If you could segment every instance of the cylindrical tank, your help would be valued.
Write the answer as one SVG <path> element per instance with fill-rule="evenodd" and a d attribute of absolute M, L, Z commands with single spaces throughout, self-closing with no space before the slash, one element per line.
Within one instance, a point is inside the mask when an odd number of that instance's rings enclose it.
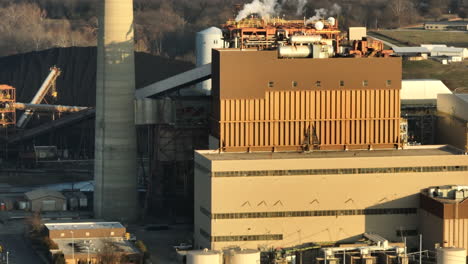
<path fill-rule="evenodd" d="M 212 59 L 212 49 L 220 48 L 224 48 L 221 29 L 215 27 L 211 27 L 196 33 L 196 67 L 201 66 L 208 63 L 211 63 Z M 210 95 L 211 91 L 211 80 L 207 80 L 196 85 L 196 90 L 206 95 Z"/>
<path fill-rule="evenodd" d="M 314 29 L 321 30 L 325 27 L 324 26 L 323 22 L 319 21 L 317 22 L 316 22 L 314 26 L 316 28 Z"/>
<path fill-rule="evenodd" d="M 258 250 L 248 249 L 243 249 L 241 250 L 231 251 L 226 259 L 226 260 L 225 264 L 260 264 L 260 253 Z"/>
<path fill-rule="evenodd" d="M 313 47 L 311 46 L 282 46 L 278 48 L 278 57 L 283 58 L 304 58 L 311 57 L 313 53 Z"/>
<path fill-rule="evenodd" d="M 319 35 L 312 35 L 308 36 L 302 35 L 294 35 L 296 36 L 291 36 L 290 41 L 292 43 L 312 43 L 320 41 L 323 38 Z"/>
<path fill-rule="evenodd" d="M 462 248 L 453 248 L 447 247 L 445 248 L 437 248 L 436 253 L 437 251 L 437 264 L 465 264 L 466 262 L 466 258 L 467 254 L 466 253 L 466 249 Z"/>
<path fill-rule="evenodd" d="M 335 18 L 333 17 L 329 17 L 327 20 L 328 23 L 332 26 L 334 26 L 336 22 Z"/>
<path fill-rule="evenodd" d="M 205 249 L 203 250 L 196 250 L 188 251 L 186 260 L 187 260 L 186 264 L 222 264 L 222 256 L 220 252 L 216 251 L 212 251 Z"/>
<path fill-rule="evenodd" d="M 18 203 L 18 207 L 20 210 L 24 210 L 28 209 L 28 202 L 26 201 L 19 201 Z"/>

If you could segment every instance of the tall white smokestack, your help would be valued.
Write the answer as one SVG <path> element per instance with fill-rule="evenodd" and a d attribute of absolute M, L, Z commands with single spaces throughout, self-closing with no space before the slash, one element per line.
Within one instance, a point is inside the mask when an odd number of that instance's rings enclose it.
<path fill-rule="evenodd" d="M 134 100 L 135 80 L 134 57 L 133 6 L 133 0 L 100 0 L 98 45 L 97 56 L 96 116 L 95 155 L 95 180 L 94 207 L 95 217 L 111 220 L 132 221 L 137 218 L 136 149 L 136 135 L 134 119 Z"/>

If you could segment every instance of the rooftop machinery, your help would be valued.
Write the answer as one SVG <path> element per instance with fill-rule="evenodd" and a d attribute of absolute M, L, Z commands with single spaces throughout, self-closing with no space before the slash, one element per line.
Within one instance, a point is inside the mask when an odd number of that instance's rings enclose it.
<path fill-rule="evenodd" d="M 239 21 L 233 20 L 228 20 L 223 26 L 223 33 L 224 39 L 227 43 L 227 47 L 232 48 L 245 48 L 258 47 L 264 49 L 270 49 L 286 45 L 292 41 L 293 37 L 299 37 L 300 41 L 308 43 L 315 42 L 319 42 L 323 40 L 329 43 L 333 41 L 337 51 L 340 37 L 337 20 L 331 17 L 326 20 L 286 20 L 279 18 L 264 19 L 254 15 L 248 18 L 243 19 Z"/>

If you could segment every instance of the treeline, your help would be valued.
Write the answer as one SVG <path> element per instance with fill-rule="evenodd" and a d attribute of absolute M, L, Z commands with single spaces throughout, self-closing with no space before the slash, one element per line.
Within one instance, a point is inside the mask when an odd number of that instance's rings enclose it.
<path fill-rule="evenodd" d="M 0 56 L 55 47 L 80 46 L 96 46 L 97 20 L 97 2 L 103 0 L 1 0 L 0 5 Z M 195 33 L 209 26 L 218 26 L 228 19 L 235 16 L 234 5 L 248 3 L 252 0 L 134 0 L 135 30 L 135 44 L 136 50 L 158 55 L 190 61 L 194 61 L 194 41 Z M 316 9 L 322 8 L 329 9 L 336 5 L 340 7 L 338 16 L 341 28 L 345 29 L 349 26 L 366 26 L 371 29 L 378 28 L 395 28 L 416 23 L 425 20 L 440 20 L 444 14 L 458 14 L 462 17 L 466 17 L 466 9 L 463 5 L 463 0 L 337 0 L 333 2 L 326 0 L 305 0 L 304 14 L 296 15 L 296 6 L 299 0 L 277 0 L 281 7 L 281 14 L 288 18 L 300 18 L 313 16 Z"/>

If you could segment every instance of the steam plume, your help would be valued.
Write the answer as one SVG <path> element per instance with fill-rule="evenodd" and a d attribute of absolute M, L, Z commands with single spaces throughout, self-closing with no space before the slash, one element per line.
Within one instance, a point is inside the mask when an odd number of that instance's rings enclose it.
<path fill-rule="evenodd" d="M 244 7 L 239 13 L 236 18 L 236 21 L 238 21 L 245 18 L 251 14 L 255 13 L 259 15 L 263 18 L 267 18 L 274 15 L 278 14 L 281 8 L 281 7 L 276 0 L 255 0 L 249 4 L 245 4 Z"/>

